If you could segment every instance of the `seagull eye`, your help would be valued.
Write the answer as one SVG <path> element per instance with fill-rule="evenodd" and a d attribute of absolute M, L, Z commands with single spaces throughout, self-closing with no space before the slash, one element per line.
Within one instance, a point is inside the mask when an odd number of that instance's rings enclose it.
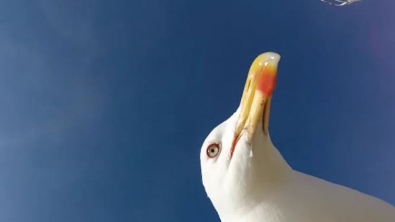
<path fill-rule="evenodd" d="M 217 156 L 218 155 L 220 150 L 219 145 L 220 144 L 212 144 L 208 146 L 207 149 L 207 155 L 209 158 L 213 158 Z"/>

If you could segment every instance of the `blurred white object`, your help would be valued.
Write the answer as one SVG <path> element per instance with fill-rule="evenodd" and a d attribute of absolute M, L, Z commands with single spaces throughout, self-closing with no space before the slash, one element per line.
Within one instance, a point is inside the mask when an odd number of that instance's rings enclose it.
<path fill-rule="evenodd" d="M 319 0 L 330 5 L 335 6 L 344 6 L 349 5 L 356 2 L 363 1 L 361 0 Z"/>

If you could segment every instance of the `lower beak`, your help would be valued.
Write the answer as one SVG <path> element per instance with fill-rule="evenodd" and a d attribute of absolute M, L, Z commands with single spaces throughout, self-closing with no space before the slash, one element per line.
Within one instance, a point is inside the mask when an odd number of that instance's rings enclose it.
<path fill-rule="evenodd" d="M 235 132 L 234 146 L 235 146 L 242 133 L 245 132 L 250 143 L 254 137 L 258 123 L 262 118 L 263 132 L 264 134 L 268 134 L 270 103 L 274 88 L 275 88 L 278 63 L 280 59 L 280 55 L 273 52 L 267 52 L 258 56 L 253 62 L 250 68 L 247 78 L 240 104 L 240 113 Z"/>

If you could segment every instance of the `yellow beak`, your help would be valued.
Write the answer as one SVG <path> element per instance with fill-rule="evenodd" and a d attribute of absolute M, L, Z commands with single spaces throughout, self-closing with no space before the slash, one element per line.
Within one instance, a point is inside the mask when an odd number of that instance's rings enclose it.
<path fill-rule="evenodd" d="M 268 132 L 270 105 L 271 99 L 276 82 L 277 71 L 278 63 L 280 59 L 280 55 L 273 52 L 267 52 L 258 56 L 253 62 L 250 68 L 247 78 L 240 104 L 241 109 L 235 132 L 235 137 L 234 146 L 240 136 L 245 129 L 250 142 L 254 136 L 259 121 L 262 116 L 263 126 L 263 131 L 266 135 Z"/>

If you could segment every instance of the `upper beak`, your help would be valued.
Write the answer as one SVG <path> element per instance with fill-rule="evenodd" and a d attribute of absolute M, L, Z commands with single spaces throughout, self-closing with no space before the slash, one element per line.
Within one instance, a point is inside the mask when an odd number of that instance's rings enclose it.
<path fill-rule="evenodd" d="M 250 68 L 247 78 L 240 104 L 240 113 L 235 132 L 234 145 L 235 146 L 243 131 L 246 131 L 249 142 L 253 139 L 259 121 L 262 116 L 263 126 L 263 131 L 266 135 L 268 131 L 270 104 L 273 91 L 275 87 L 276 81 L 278 63 L 280 59 L 280 55 L 273 52 L 267 52 L 258 56 L 253 62 Z"/>

